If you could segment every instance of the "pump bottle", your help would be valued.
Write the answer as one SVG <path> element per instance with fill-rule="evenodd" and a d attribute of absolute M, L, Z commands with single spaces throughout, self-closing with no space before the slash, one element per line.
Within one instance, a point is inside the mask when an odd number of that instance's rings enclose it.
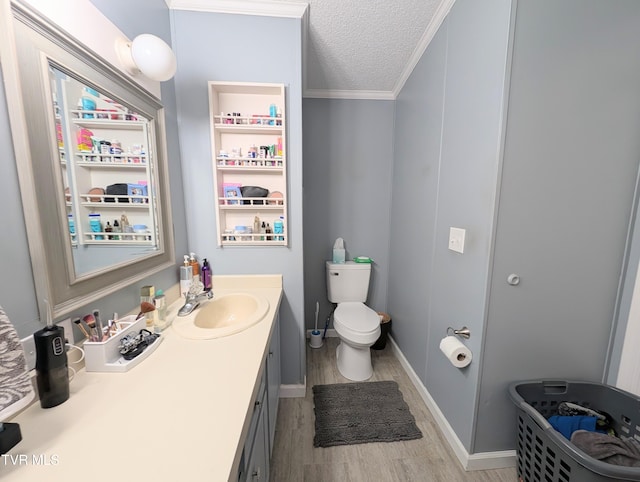
<path fill-rule="evenodd" d="M 193 278 L 199 280 L 200 278 L 200 268 L 198 263 L 196 257 L 195 253 L 191 252 L 190 254 L 189 263 L 192 268 L 192 274 Z"/>
<path fill-rule="evenodd" d="M 185 298 L 191 286 L 193 279 L 193 270 L 190 264 L 188 255 L 184 255 L 183 266 L 180 267 L 180 292 Z"/>
<path fill-rule="evenodd" d="M 212 273 L 210 265 L 207 259 L 204 257 L 201 273 L 202 271 L 202 282 L 204 286 L 204 290 L 207 292 L 211 291 L 212 287 Z"/>

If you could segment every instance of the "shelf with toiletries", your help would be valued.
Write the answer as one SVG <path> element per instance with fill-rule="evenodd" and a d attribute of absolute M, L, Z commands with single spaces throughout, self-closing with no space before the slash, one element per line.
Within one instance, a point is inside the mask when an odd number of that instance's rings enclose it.
<path fill-rule="evenodd" d="M 216 157 L 217 169 L 223 171 L 246 171 L 269 172 L 281 172 L 284 168 L 284 163 L 283 159 L 261 159 L 237 157 L 233 158 L 225 157 Z"/>
<path fill-rule="evenodd" d="M 215 206 L 218 246 L 288 246 L 286 197 L 287 191 L 286 146 L 285 89 L 283 84 L 237 83 L 229 82 L 210 82 L 210 123 L 212 135 L 213 169 L 213 185 L 217 193 Z"/>
<path fill-rule="evenodd" d="M 96 168 L 117 168 L 140 169 L 146 169 L 146 156 L 144 155 L 127 153 L 121 154 L 96 154 L 84 152 L 79 152 L 75 154 L 80 160 L 76 161 L 76 166 L 80 166 Z"/>
<path fill-rule="evenodd" d="M 97 113 L 89 114 L 85 111 L 70 110 L 70 138 L 76 140 L 71 146 L 67 164 L 71 188 L 72 206 L 71 213 L 75 216 L 76 244 L 87 245 L 113 245 L 152 246 L 156 244 L 155 216 L 148 187 L 151 183 L 149 156 L 144 147 L 148 142 L 148 124 L 129 113 Z M 135 235 L 134 230 L 137 226 L 143 234 Z M 98 118 L 107 115 L 112 118 Z"/>
<path fill-rule="evenodd" d="M 111 115 L 111 118 L 97 117 L 101 115 L 106 116 L 106 114 L 97 111 L 81 110 L 70 110 L 72 123 L 88 128 L 105 129 L 143 130 L 147 121 L 140 120 L 133 114 L 121 112 L 119 113 L 114 111 Z"/>
<path fill-rule="evenodd" d="M 111 98 L 79 82 L 58 78 L 58 88 L 54 106 L 57 140 L 65 188 L 65 201 L 72 247 L 80 248 L 84 245 L 109 245 L 126 247 L 157 246 L 157 230 L 153 188 L 156 175 L 152 168 L 154 157 L 148 148 L 152 143 L 153 127 L 145 116 L 132 111 Z"/>

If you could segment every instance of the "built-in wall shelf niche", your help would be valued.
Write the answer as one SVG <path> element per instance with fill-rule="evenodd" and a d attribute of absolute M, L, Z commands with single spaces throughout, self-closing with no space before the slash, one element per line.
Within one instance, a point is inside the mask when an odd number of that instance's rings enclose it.
<path fill-rule="evenodd" d="M 218 246 L 288 246 L 286 158 L 285 86 L 281 84 L 226 82 L 213 82 L 209 83 L 213 175 Z"/>

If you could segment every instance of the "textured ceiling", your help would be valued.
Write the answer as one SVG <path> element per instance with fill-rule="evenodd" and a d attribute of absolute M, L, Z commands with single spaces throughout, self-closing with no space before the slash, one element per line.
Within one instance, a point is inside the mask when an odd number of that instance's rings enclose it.
<path fill-rule="evenodd" d="M 394 99 L 453 4 L 455 0 L 164 0 L 170 8 L 201 11 L 254 15 L 293 17 L 303 18 L 306 32 L 306 49 L 303 53 L 304 79 L 304 97 L 315 97 Z"/>
<path fill-rule="evenodd" d="M 342 91 L 389 92 L 393 91 L 434 16 L 443 2 L 438 0 L 309 0 L 309 25 L 306 67 L 306 88 L 312 91 Z"/>

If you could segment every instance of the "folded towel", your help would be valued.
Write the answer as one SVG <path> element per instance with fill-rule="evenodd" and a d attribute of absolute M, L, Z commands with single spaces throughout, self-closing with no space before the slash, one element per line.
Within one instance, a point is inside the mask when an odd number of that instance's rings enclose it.
<path fill-rule="evenodd" d="M 640 467 L 640 444 L 635 440 L 631 438 L 620 438 L 605 434 L 581 430 L 576 430 L 571 437 L 571 442 L 582 451 L 594 458 L 612 464 L 630 467 Z"/>
<path fill-rule="evenodd" d="M 26 360 L 20 340 L 15 329 L 1 306 L 0 307 L 0 422 L 8 418 L 31 402 L 35 395 L 31 380 L 26 371 Z"/>
<path fill-rule="evenodd" d="M 595 431 L 597 418 L 592 416 L 567 416 L 553 415 L 548 420 L 554 429 L 558 431 L 568 439 L 570 440 L 573 433 L 577 430 L 582 430 Z"/>

